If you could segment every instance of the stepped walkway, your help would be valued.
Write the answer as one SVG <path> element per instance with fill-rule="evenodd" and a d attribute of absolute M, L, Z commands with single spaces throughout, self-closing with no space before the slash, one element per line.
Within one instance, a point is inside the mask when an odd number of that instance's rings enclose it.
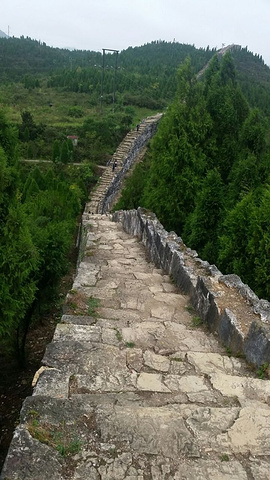
<path fill-rule="evenodd" d="M 34 378 L 34 395 L 26 399 L 22 407 L 20 423 L 15 432 L 1 476 L 2 480 L 270 480 L 270 381 L 259 379 L 243 358 L 230 357 L 214 334 L 210 333 L 191 308 L 188 297 L 181 293 L 168 275 L 151 263 L 144 247 L 137 237 L 127 234 L 118 221 L 112 221 L 112 215 L 97 213 L 104 208 L 103 200 L 110 188 L 106 175 L 112 183 L 116 174 L 109 165 L 100 181 L 100 188 L 87 205 L 83 217 L 82 248 L 78 270 L 73 286 L 66 299 L 64 314 L 46 351 L 41 368 Z M 124 166 L 131 148 L 128 140 L 117 160 L 119 169 Z M 138 131 L 132 133 L 135 143 Z"/>
<path fill-rule="evenodd" d="M 120 224 L 112 222 L 109 216 L 84 214 L 84 225 L 88 232 L 85 250 L 72 290 L 67 297 L 66 312 L 56 329 L 53 341 L 48 347 L 44 359 L 44 365 L 48 367 L 40 376 L 32 397 L 26 398 L 21 415 L 21 423 L 16 432 L 12 444 L 12 456 L 8 456 L 1 478 L 7 480 L 49 479 L 96 480 L 220 480 L 269 480 L 270 425 L 270 382 L 254 378 L 244 360 L 227 356 L 215 337 L 200 326 L 190 310 L 188 298 L 180 294 L 167 276 L 147 260 L 143 245 L 122 230 Z"/>
<path fill-rule="evenodd" d="M 155 128 L 162 115 L 158 114 L 147 118 L 142 123 L 138 124 L 137 128 L 129 132 L 119 146 L 113 156 L 106 170 L 100 178 L 97 188 L 91 193 L 91 201 L 88 205 L 89 213 L 104 213 L 104 199 L 108 191 L 113 184 L 117 183 L 116 191 L 119 191 L 122 178 L 117 178 L 124 176 L 126 172 L 134 161 L 138 161 L 140 157 L 144 155 L 145 151 L 144 147 L 147 139 L 151 138 L 153 134 L 151 127 Z M 113 168 L 114 163 L 118 164 Z"/>

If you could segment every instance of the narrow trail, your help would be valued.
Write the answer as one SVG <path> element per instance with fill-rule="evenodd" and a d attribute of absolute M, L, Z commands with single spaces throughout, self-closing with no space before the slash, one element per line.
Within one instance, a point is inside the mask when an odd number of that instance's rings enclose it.
<path fill-rule="evenodd" d="M 21 414 L 21 422 L 17 429 L 1 476 L 3 480 L 269 480 L 270 467 L 270 382 L 256 378 L 243 359 L 230 357 L 214 335 L 209 333 L 198 321 L 189 305 L 189 298 L 179 292 L 168 275 L 149 262 L 144 246 L 134 237 L 124 232 L 120 223 L 113 222 L 110 215 L 88 213 L 98 208 L 100 198 L 92 197 L 83 216 L 85 239 L 84 250 L 73 286 L 66 299 L 65 313 L 56 329 L 53 341 L 48 346 L 43 360 L 44 371 L 40 374 L 33 395 L 25 400 Z"/>

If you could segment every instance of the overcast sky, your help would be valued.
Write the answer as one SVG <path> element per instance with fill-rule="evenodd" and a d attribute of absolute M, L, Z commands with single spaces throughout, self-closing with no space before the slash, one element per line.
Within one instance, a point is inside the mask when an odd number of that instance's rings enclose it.
<path fill-rule="evenodd" d="M 262 56 L 266 63 L 270 66 L 270 0 L 80 0 L 76 1 L 66 0 L 1 0 L 0 29 L 6 33 L 16 37 L 23 35 L 42 41 L 51 46 L 65 48 L 85 49 L 99 51 L 103 48 L 124 50 L 130 46 L 138 46 L 156 40 L 176 41 L 182 43 L 193 44 L 197 47 L 214 47 L 221 48 L 223 44 L 239 44 Z"/>

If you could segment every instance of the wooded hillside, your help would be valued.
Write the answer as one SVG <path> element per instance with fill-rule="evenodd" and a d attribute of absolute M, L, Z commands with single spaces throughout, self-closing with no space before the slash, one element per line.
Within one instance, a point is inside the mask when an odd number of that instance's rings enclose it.
<path fill-rule="evenodd" d="M 201 258 L 215 264 L 225 273 L 237 273 L 259 296 L 270 299 L 270 184 L 270 165 L 269 122 L 260 110 L 251 108 L 240 88 L 232 56 L 228 53 L 219 61 L 216 55 L 201 79 L 197 80 L 189 59 L 179 71 L 178 88 L 175 98 L 161 121 L 158 132 L 152 142 L 151 149 L 147 162 L 139 164 L 128 184 L 119 203 L 118 208 L 132 208 L 140 205 L 153 211 L 168 230 L 173 230 L 180 235 L 188 246 L 197 250 Z"/>

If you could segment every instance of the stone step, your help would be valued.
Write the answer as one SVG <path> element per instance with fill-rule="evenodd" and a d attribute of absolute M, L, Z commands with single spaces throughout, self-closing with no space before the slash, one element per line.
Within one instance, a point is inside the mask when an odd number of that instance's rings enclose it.
<path fill-rule="evenodd" d="M 36 373 L 33 396 L 26 399 L 21 412 L 21 421 L 15 432 L 10 451 L 1 476 L 2 480 L 22 478 L 26 480 L 182 480 L 264 480 L 269 478 L 270 456 L 270 381 L 259 379 L 244 359 L 231 357 L 213 334 L 209 333 L 199 321 L 190 307 L 188 297 L 179 292 L 168 275 L 149 262 L 142 243 L 124 232 L 119 224 L 112 222 L 110 216 L 90 214 L 93 202 L 88 202 L 82 221 L 86 230 L 85 248 L 71 290 L 67 296 L 64 307 L 65 313 L 56 328 L 53 340 L 47 347 L 43 360 L 43 369 Z"/>

